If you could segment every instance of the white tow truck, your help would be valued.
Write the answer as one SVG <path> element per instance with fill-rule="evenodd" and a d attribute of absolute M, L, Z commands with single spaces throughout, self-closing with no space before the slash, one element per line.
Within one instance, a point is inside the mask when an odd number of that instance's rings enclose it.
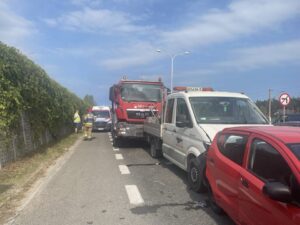
<path fill-rule="evenodd" d="M 162 155 L 170 161 L 187 172 L 189 184 L 194 191 L 201 192 L 206 190 L 205 179 L 205 169 L 206 151 L 210 145 L 215 135 L 220 131 L 228 127 L 246 125 L 257 125 L 268 124 L 268 120 L 253 102 L 245 95 L 240 93 L 222 92 L 213 91 L 212 88 L 202 88 L 174 87 L 175 92 L 167 96 L 166 102 L 162 115 L 155 117 L 148 117 L 144 125 L 144 134 L 151 147 L 150 152 L 151 156 L 156 158 Z"/>

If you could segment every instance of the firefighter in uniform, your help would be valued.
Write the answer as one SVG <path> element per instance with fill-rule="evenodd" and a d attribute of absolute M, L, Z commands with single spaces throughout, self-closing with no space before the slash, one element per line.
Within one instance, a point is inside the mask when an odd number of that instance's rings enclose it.
<path fill-rule="evenodd" d="M 79 113 L 79 112 L 77 109 L 74 115 L 74 121 L 73 119 L 75 128 L 75 133 L 78 133 L 80 127 L 81 119 Z"/>
<path fill-rule="evenodd" d="M 89 141 L 92 137 L 92 130 L 94 119 L 94 114 L 93 116 L 92 111 L 90 107 L 87 112 L 87 114 L 85 114 L 84 119 L 84 137 L 85 139 L 89 139 Z"/>

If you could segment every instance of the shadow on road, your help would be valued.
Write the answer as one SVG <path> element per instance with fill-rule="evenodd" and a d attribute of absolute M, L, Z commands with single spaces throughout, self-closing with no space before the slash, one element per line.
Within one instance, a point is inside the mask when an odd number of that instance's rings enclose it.
<path fill-rule="evenodd" d="M 171 207 L 184 206 L 184 210 L 188 211 L 191 210 L 196 210 L 201 208 L 201 206 L 192 201 L 188 201 L 190 202 L 182 203 L 171 203 L 161 204 L 149 205 L 139 206 L 131 209 L 131 211 L 132 213 L 140 215 L 140 214 L 157 213 L 158 210 L 162 207 Z"/>
<path fill-rule="evenodd" d="M 187 173 L 166 159 L 162 157 L 160 158 L 151 160 L 151 162 L 140 162 L 127 164 L 128 167 L 151 166 L 160 166 L 167 169 L 183 181 L 186 186 L 186 191 L 189 195 L 191 200 L 186 202 L 182 202 L 176 203 L 173 202 L 161 204 L 148 205 L 138 206 L 131 209 L 132 213 L 137 214 L 143 214 L 156 213 L 160 208 L 165 207 L 171 207 L 184 206 L 184 210 L 188 211 L 191 210 L 202 210 L 210 217 L 214 220 L 216 224 L 221 225 L 234 225 L 234 223 L 229 217 L 225 215 L 221 216 L 214 213 L 210 208 L 208 202 L 208 197 L 207 193 L 202 194 L 193 192 L 188 184 Z M 122 140 L 119 147 L 125 150 L 134 149 L 136 151 L 137 148 L 142 149 L 152 158 L 150 155 L 150 147 L 145 141 L 141 140 Z"/>
<path fill-rule="evenodd" d="M 136 139 L 131 139 L 127 140 L 123 139 L 120 139 L 118 148 L 119 147 L 123 149 L 132 148 L 143 148 L 148 145 L 147 144 L 144 140 Z"/>
<path fill-rule="evenodd" d="M 208 193 L 197 193 L 192 190 L 189 186 L 186 171 L 185 171 L 173 164 L 173 163 L 162 157 L 157 159 L 160 166 L 169 170 L 183 181 L 186 186 L 186 191 L 189 195 L 192 201 L 184 203 L 175 203 L 158 205 L 146 206 L 142 206 L 134 208 L 130 211 L 137 214 L 144 212 L 156 212 L 160 207 L 167 206 L 185 206 L 184 210 L 202 210 L 213 219 L 216 223 L 220 225 L 224 225 L 224 220 L 226 220 L 226 225 L 234 225 L 235 223 L 226 215 L 217 215 L 210 209 L 208 201 Z M 148 153 L 150 157 L 150 146 L 145 143 L 141 148 Z"/>

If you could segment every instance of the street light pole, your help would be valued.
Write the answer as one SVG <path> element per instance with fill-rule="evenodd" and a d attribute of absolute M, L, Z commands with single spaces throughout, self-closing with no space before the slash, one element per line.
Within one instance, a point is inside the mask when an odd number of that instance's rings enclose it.
<path fill-rule="evenodd" d="M 269 99 L 268 110 L 269 124 L 272 124 L 271 109 L 271 100 L 272 102 L 271 97 L 271 91 L 273 90 L 269 89 Z"/>
<path fill-rule="evenodd" d="M 170 83 L 171 94 L 173 91 L 173 76 L 174 66 L 174 62 L 175 56 L 174 56 L 172 57 L 171 58 L 171 75 L 170 80 L 171 78 Z"/>
<path fill-rule="evenodd" d="M 170 80 L 170 84 L 171 94 L 173 91 L 173 83 L 174 67 L 174 61 L 177 56 L 190 54 L 190 52 L 188 51 L 186 51 L 181 53 L 170 55 L 171 54 L 167 54 L 171 59 L 171 67 Z M 156 51 L 160 53 L 162 51 L 159 49 Z"/>

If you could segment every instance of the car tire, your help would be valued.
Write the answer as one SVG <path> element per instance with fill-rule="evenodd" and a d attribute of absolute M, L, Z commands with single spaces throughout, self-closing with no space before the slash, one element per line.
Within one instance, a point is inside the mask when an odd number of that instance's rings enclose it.
<path fill-rule="evenodd" d="M 224 214 L 224 210 L 219 206 L 218 205 L 215 200 L 215 198 L 213 194 L 212 190 L 209 184 L 208 185 L 208 191 L 209 201 L 209 205 L 214 213 L 219 214 L 217 215 L 222 215 Z"/>
<path fill-rule="evenodd" d="M 162 153 L 161 149 L 159 149 L 159 143 L 157 142 L 160 142 L 156 139 L 152 138 L 150 138 L 150 154 L 152 158 L 157 158 L 161 157 Z"/>
<path fill-rule="evenodd" d="M 199 158 L 193 158 L 189 160 L 188 169 L 188 181 L 190 186 L 193 191 L 198 192 L 206 192 L 207 190 L 206 184 L 205 181 L 205 160 L 201 160 L 201 157 L 205 157 L 200 155 Z M 201 163 L 198 162 L 200 161 Z"/>

